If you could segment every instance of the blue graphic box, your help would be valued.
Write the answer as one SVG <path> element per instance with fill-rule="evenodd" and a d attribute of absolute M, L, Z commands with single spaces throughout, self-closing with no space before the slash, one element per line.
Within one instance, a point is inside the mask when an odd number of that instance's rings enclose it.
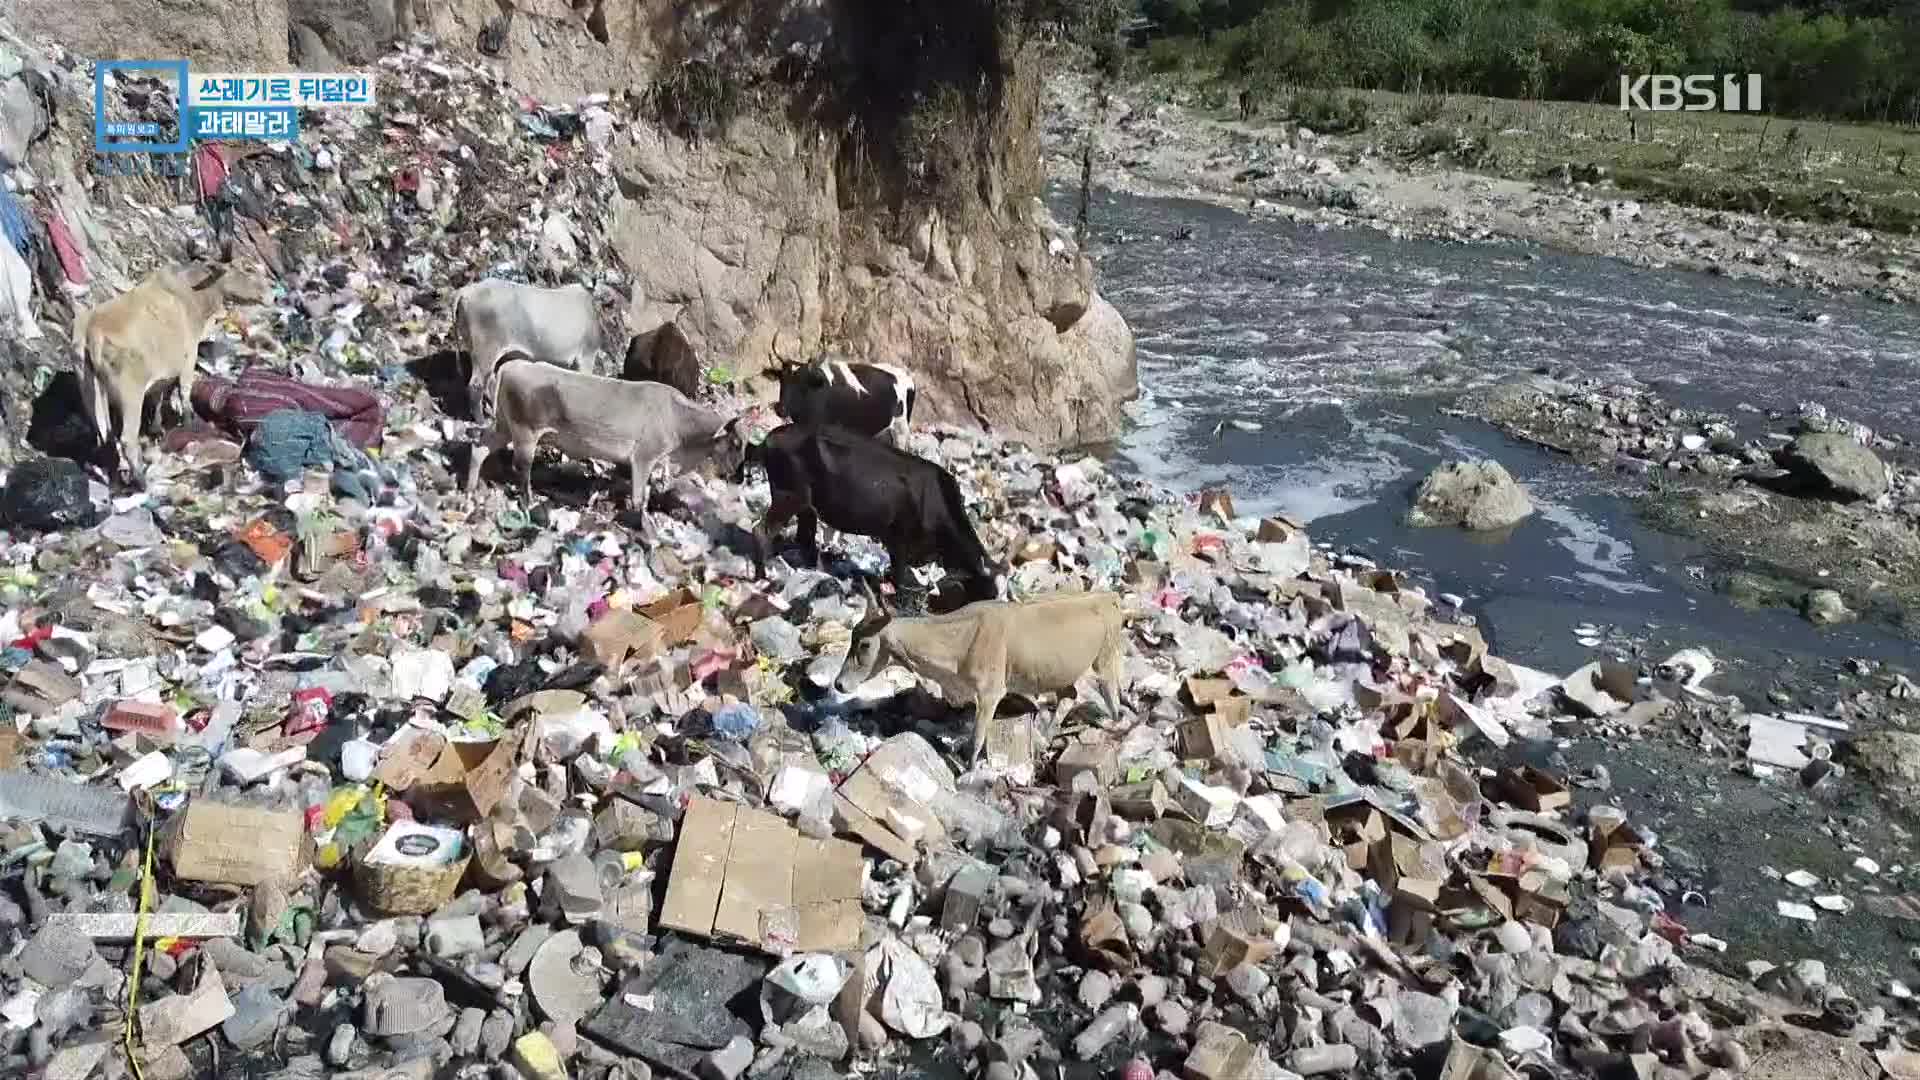
<path fill-rule="evenodd" d="M 188 99 L 188 62 L 184 60 L 115 60 L 96 62 L 94 86 L 94 148 L 97 153 L 185 153 L 189 151 L 189 126 L 185 118 Z M 141 141 L 109 141 L 105 91 L 107 72 L 123 70 L 146 76 L 171 75 L 175 83 L 175 95 L 179 110 L 176 120 L 177 138 L 171 142 Z"/>

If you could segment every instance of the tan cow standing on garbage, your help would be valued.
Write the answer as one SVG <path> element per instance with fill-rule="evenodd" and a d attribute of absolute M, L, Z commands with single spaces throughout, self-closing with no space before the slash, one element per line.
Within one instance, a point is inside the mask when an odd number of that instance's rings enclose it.
<path fill-rule="evenodd" d="M 737 473 L 745 454 L 745 442 L 735 420 L 700 405 L 666 384 L 619 380 L 569 370 L 536 361 L 523 352 L 507 352 L 496 364 L 487 397 L 492 427 L 474 446 L 467 479 L 468 491 L 478 491 L 481 468 L 491 451 L 512 447 L 525 500 L 532 502 L 531 469 L 536 448 L 544 438 L 570 457 L 629 465 L 633 508 L 640 514 L 642 535 L 653 535 L 645 514 L 650 474 L 656 466 L 671 457 L 684 466 L 706 458 L 725 476 Z"/>
<path fill-rule="evenodd" d="M 1111 592 L 1060 593 L 1021 601 L 981 600 L 944 615 L 891 618 L 869 588 L 870 610 L 878 610 L 855 628 L 849 652 L 835 686 L 843 694 L 850 693 L 894 660 L 940 687 L 948 703 L 976 705 L 972 760 L 977 761 L 990 723 L 1001 700 L 1010 692 L 1025 696 L 1070 690 L 1088 670 L 1097 670 L 1110 716 L 1118 721 L 1125 649 L 1125 625 L 1118 596 Z"/>
<path fill-rule="evenodd" d="M 593 295 L 578 283 L 560 288 L 544 288 L 497 279 L 486 279 L 466 285 L 457 293 L 453 318 L 456 345 L 470 357 L 469 404 L 474 419 L 481 420 L 490 378 L 501 357 L 510 352 L 524 353 L 537 360 L 578 370 L 588 363 L 603 344 Z"/>
<path fill-rule="evenodd" d="M 139 438 L 146 392 L 157 383 L 175 379 L 180 411 L 189 413 L 199 345 L 230 302 L 261 303 L 271 298 L 271 282 L 257 271 L 233 267 L 225 258 L 219 263 L 195 262 L 159 268 L 126 293 L 79 312 L 72 327 L 83 403 L 104 446 L 115 445 L 114 426 L 117 419 L 120 464 L 132 484 L 145 486 Z"/>

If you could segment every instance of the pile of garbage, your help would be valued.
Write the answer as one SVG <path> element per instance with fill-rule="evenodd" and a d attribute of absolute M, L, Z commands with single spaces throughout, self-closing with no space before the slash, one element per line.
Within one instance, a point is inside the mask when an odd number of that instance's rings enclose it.
<path fill-rule="evenodd" d="M 1684 963 L 1701 942 L 1668 913 L 1655 840 L 1610 806 L 1574 818 L 1562 778 L 1531 768 L 1478 769 L 1461 748 L 1547 734 L 1567 717 L 1652 716 L 1668 705 L 1651 679 L 1601 663 L 1561 680 L 1499 660 L 1476 629 L 1395 572 L 1315 547 L 1296 522 L 1238 517 L 1226 492 L 1170 494 L 1121 478 L 1094 459 L 1063 460 L 954 430 L 914 432 L 910 448 L 953 471 L 1016 599 L 1081 588 L 1120 592 L 1128 621 L 1120 716 L 1092 693 L 1005 704 L 970 767 L 971 716 L 896 667 L 846 695 L 831 688 L 868 600 L 851 582 L 886 569 L 884 551 L 865 537 L 839 536 L 826 569 L 752 568 L 747 533 L 769 503 L 766 484 L 676 477 L 653 546 L 637 545 L 584 463 L 541 472 L 537 504 L 457 490 L 466 434 L 400 360 L 428 350 L 465 275 L 618 274 L 602 267 L 590 203 L 614 116 L 607 103 L 523 109 L 473 71 L 418 45 L 383 66 L 381 116 L 329 118 L 294 146 L 223 164 L 245 235 L 290 286 L 270 321 L 230 316 L 207 361 L 225 376 L 168 437 L 145 492 L 113 496 L 67 459 L 36 457 L 8 471 L 0 502 L 7 554 L 0 592 L 0 1073 L 57 1077 L 488 1075 L 505 1063 L 524 1077 L 818 1077 L 942 1060 L 1009 1080 L 1072 1062 L 1193 1080 L 1416 1072 L 1452 1080 L 1626 1070 L 1641 1078 L 1744 1067 L 1737 1026 L 1768 1015 L 1739 991 Z M 1885 1021 L 1799 965 L 1783 988 L 1870 1040 Z"/>

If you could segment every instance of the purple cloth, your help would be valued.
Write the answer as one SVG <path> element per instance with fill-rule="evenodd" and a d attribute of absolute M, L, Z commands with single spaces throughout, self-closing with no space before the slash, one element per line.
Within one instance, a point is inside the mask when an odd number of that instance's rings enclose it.
<path fill-rule="evenodd" d="M 197 414 L 244 440 L 265 417 L 278 410 L 289 409 L 318 413 L 332 421 L 336 430 L 362 448 L 378 446 L 383 438 L 384 416 L 380 399 L 371 393 L 346 387 L 328 387 L 305 383 L 290 377 L 267 372 L 247 371 L 237 381 L 208 376 L 195 382 L 192 397 Z"/>

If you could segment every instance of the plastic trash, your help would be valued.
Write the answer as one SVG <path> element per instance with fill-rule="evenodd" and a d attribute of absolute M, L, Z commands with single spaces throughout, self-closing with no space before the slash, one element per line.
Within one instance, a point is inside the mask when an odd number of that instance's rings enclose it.
<path fill-rule="evenodd" d="M 39 458 L 19 463 L 8 475 L 4 489 L 0 491 L 0 528 L 19 531 L 52 532 L 90 528 L 100 522 L 103 513 L 93 503 L 88 478 L 79 465 L 65 459 Z"/>
<path fill-rule="evenodd" d="M 713 730 L 720 736 L 737 741 L 745 741 L 760 729 L 763 721 L 758 711 L 751 705 L 741 702 L 734 702 L 723 706 L 713 714 L 712 721 Z"/>

